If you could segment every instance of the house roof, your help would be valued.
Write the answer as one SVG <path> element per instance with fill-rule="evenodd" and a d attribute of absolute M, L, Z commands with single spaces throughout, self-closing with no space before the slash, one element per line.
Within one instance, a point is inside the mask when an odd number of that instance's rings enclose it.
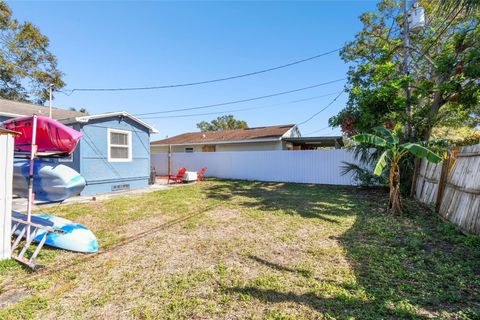
<path fill-rule="evenodd" d="M 88 115 L 82 114 L 82 116 L 73 117 L 73 118 L 66 119 L 61 122 L 68 123 L 78 122 L 81 123 L 86 123 L 92 120 L 113 117 L 124 117 L 129 118 L 132 120 L 149 129 L 150 133 L 158 133 L 158 130 L 151 126 L 145 122 L 129 113 L 124 111 L 119 111 L 121 112 L 114 112 L 92 115 Z"/>
<path fill-rule="evenodd" d="M 19 102 L 0 98 L 0 115 L 9 116 L 7 117 L 29 116 L 35 114 L 49 116 L 49 107 L 27 103 L 25 102 Z M 74 117 L 80 116 L 84 116 L 85 114 L 80 112 L 68 110 L 52 107 L 52 118 L 59 120 Z"/>
<path fill-rule="evenodd" d="M 185 133 L 165 139 L 151 142 L 151 145 L 171 145 L 194 144 L 232 143 L 247 142 L 275 141 L 281 139 L 283 135 L 296 126 L 293 123 L 288 125 L 281 125 L 243 129 L 226 130 L 220 131 L 196 132 Z"/>
<path fill-rule="evenodd" d="M 158 133 L 158 131 L 154 128 L 138 118 L 124 111 L 99 114 L 95 115 L 87 115 L 81 112 L 68 110 L 52 107 L 52 118 L 60 121 L 64 123 L 87 122 L 92 119 L 98 119 L 116 116 L 120 116 L 127 117 L 147 128 L 152 133 Z M 3 99 L 0 99 L 0 116 L 14 117 L 25 116 L 29 116 L 35 114 L 49 116 L 49 107 Z"/>

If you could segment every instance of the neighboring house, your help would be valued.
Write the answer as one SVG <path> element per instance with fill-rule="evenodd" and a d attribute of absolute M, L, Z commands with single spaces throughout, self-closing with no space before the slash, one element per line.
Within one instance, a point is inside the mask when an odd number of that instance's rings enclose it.
<path fill-rule="evenodd" d="M 79 112 L 53 108 L 52 113 L 53 118 L 85 134 L 76 149 L 70 158 L 58 159 L 63 163 L 75 169 L 86 179 L 87 185 L 81 195 L 89 195 L 120 190 L 140 188 L 147 186 L 150 170 L 150 155 L 149 142 L 151 133 L 157 133 L 157 130 L 141 120 L 126 112 L 116 112 L 93 115 L 88 115 Z M 20 116 L 30 116 L 34 114 L 43 115 L 48 115 L 48 107 L 29 104 L 0 99 L 0 121 Z"/>
<path fill-rule="evenodd" d="M 186 133 L 161 140 L 151 142 L 150 146 L 152 153 L 168 153 L 169 149 L 173 152 L 214 152 L 237 151 L 256 151 L 279 150 L 300 150 L 313 149 L 319 147 L 333 147 L 342 145 L 341 137 L 320 137 L 316 140 L 311 140 L 315 138 L 301 138 L 299 129 L 296 125 L 291 124 L 287 125 L 282 125 L 229 130 Z"/>

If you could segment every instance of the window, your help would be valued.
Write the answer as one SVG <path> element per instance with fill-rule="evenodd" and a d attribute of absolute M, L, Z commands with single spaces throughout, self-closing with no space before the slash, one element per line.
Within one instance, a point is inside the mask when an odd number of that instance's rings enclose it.
<path fill-rule="evenodd" d="M 216 146 L 214 145 L 205 145 L 203 146 L 202 147 L 202 152 L 215 152 L 216 150 Z"/>
<path fill-rule="evenodd" d="M 132 159 L 131 132 L 122 130 L 112 129 L 108 129 L 108 161 L 113 162 L 130 162 Z"/>
<path fill-rule="evenodd" d="M 194 148 L 192 147 L 187 147 L 186 149 L 185 147 L 185 152 L 188 153 L 193 153 L 194 152 Z"/>

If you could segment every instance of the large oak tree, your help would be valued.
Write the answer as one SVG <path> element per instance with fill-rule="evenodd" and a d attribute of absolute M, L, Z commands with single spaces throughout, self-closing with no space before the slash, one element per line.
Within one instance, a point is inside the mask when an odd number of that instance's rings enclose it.
<path fill-rule="evenodd" d="M 236 129 L 244 129 L 249 127 L 246 121 L 240 120 L 235 119 L 233 115 L 224 115 L 217 118 L 209 122 L 205 121 L 202 121 L 196 125 L 202 132 L 211 131 L 218 131 Z"/>
<path fill-rule="evenodd" d="M 55 91 L 65 86 L 62 76 L 63 75 L 57 68 L 57 59 L 49 50 L 49 39 L 41 33 L 39 29 L 30 22 L 26 22 L 22 23 L 12 17 L 12 12 L 5 2 L 0 1 L 0 97 L 2 98 L 20 101 L 25 101 L 42 104 L 49 98 L 49 85 L 53 85 L 52 89 Z"/>
<path fill-rule="evenodd" d="M 385 125 L 403 133 L 402 140 L 408 141 L 429 140 L 433 127 L 442 126 L 478 126 L 480 117 L 479 91 L 480 79 L 480 15 L 477 9 L 470 7 L 467 11 L 466 1 L 460 1 L 455 5 L 442 10 L 440 1 L 420 1 L 420 5 L 425 8 L 428 22 L 423 29 L 409 34 L 410 46 L 404 51 L 402 35 L 403 19 L 400 1 L 383 0 L 378 5 L 378 12 L 366 12 L 360 18 L 364 26 L 354 40 L 346 44 L 341 53 L 342 59 L 350 65 L 346 90 L 349 95 L 347 106 L 328 121 L 334 127 L 340 126 L 345 133 L 351 135 L 361 132 L 368 132 L 378 125 Z M 407 76 L 403 71 L 403 62 L 405 51 L 408 55 L 410 72 Z M 410 93 L 411 112 L 407 108 L 407 87 Z"/>

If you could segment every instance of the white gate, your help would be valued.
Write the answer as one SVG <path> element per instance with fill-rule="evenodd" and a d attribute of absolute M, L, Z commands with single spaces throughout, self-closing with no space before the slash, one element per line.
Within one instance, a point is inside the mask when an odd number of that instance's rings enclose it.
<path fill-rule="evenodd" d="M 332 149 L 330 150 L 286 151 L 256 151 L 222 152 L 182 153 L 172 153 L 172 166 L 171 173 L 175 174 L 181 167 L 186 167 L 188 171 L 199 171 L 203 167 L 207 167 L 206 176 L 229 179 L 253 180 L 264 181 L 308 183 L 340 185 L 353 185 L 352 175 L 341 175 L 343 162 L 350 162 L 357 163 L 352 153 L 344 149 Z M 168 153 L 157 153 L 151 155 L 151 165 L 155 167 L 157 175 L 168 175 Z"/>

